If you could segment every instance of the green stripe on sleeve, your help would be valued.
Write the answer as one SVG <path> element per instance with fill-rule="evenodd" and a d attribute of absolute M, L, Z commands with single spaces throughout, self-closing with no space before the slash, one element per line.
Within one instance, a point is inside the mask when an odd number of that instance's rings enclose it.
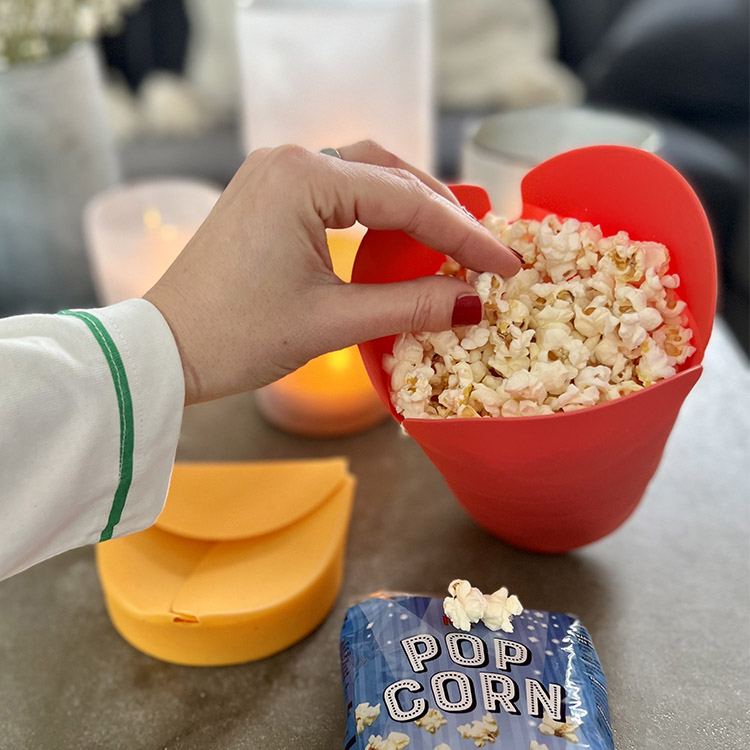
<path fill-rule="evenodd" d="M 111 539 L 115 527 L 121 518 L 133 476 L 134 436 L 134 416 L 132 399 L 122 358 L 112 338 L 100 320 L 89 312 L 77 310 L 65 310 L 58 314 L 79 318 L 86 324 L 99 344 L 107 362 L 113 381 L 118 404 L 120 427 L 119 479 L 106 525 L 101 534 L 99 541 Z"/>

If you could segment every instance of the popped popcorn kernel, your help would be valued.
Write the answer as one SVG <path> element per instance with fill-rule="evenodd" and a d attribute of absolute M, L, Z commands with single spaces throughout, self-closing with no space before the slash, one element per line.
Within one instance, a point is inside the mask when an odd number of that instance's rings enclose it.
<path fill-rule="evenodd" d="M 449 596 L 444 599 L 443 611 L 456 629 L 467 631 L 471 630 L 471 625 L 482 621 L 489 630 L 496 631 L 513 632 L 512 617 L 522 613 L 523 608 L 517 596 L 508 594 L 508 588 L 502 587 L 490 595 L 486 595 L 463 579 L 455 579 L 448 587 Z"/>
<path fill-rule="evenodd" d="M 470 630 L 472 624 L 480 621 L 487 607 L 487 602 L 482 592 L 467 581 L 462 579 L 455 579 L 450 584 L 448 588 L 450 596 L 445 598 L 443 606 L 446 615 L 457 629 L 466 631 Z"/>
<path fill-rule="evenodd" d="M 415 725 L 431 734 L 435 734 L 441 727 L 447 724 L 446 719 L 440 711 L 436 709 L 429 709 L 425 715 L 414 721 Z"/>
<path fill-rule="evenodd" d="M 497 723 L 491 714 L 485 714 L 481 720 L 475 720 L 468 724 L 457 727 L 457 730 L 464 739 L 470 739 L 474 741 L 475 746 L 479 748 L 483 747 L 488 743 L 494 744 L 499 734 L 499 729 Z"/>
<path fill-rule="evenodd" d="M 365 750 L 402 750 L 410 744 L 410 740 L 408 736 L 399 732 L 390 732 L 386 739 L 379 735 L 370 736 Z"/>
<path fill-rule="evenodd" d="M 545 711 L 542 722 L 538 727 L 540 733 L 549 736 L 562 738 L 574 744 L 578 744 L 579 742 L 576 732 L 580 726 L 580 722 L 560 722 L 556 721 Z"/>
<path fill-rule="evenodd" d="M 487 628 L 492 631 L 501 630 L 508 633 L 513 632 L 514 628 L 511 621 L 513 616 L 522 614 L 523 608 L 517 596 L 508 594 L 507 588 L 502 587 L 490 595 L 485 597 L 487 601 L 487 607 L 483 617 L 483 621 Z"/>
<path fill-rule="evenodd" d="M 661 243 L 633 241 L 624 230 L 605 238 L 599 227 L 573 219 L 549 215 L 540 221 L 522 220 L 511 222 L 488 213 L 483 222 L 502 242 L 522 254 L 524 265 L 515 276 L 505 279 L 494 273 L 477 273 L 457 267 L 454 261 L 446 261 L 440 272 L 458 276 L 473 285 L 483 304 L 483 319 L 479 324 L 450 331 L 407 333 L 396 338 L 392 355 L 385 355 L 384 366 L 391 379 L 391 397 L 397 412 L 408 418 L 454 418 L 539 416 L 585 408 L 626 396 L 672 375 L 695 353 L 685 303 L 675 295 L 680 282 L 678 274 L 669 274 L 670 251 Z"/>
<path fill-rule="evenodd" d="M 380 715 L 380 705 L 379 703 L 374 706 L 370 706 L 369 702 L 367 702 L 358 704 L 355 710 L 356 731 L 358 735 L 362 733 L 366 727 L 368 727 L 372 725 Z"/>

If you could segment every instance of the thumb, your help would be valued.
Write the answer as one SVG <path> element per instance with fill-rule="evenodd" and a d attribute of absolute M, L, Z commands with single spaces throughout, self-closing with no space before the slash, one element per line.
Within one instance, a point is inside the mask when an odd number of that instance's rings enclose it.
<path fill-rule="evenodd" d="M 332 338 L 324 343 L 334 349 L 392 334 L 410 331 L 443 331 L 453 327 L 479 324 L 482 318 L 482 303 L 472 286 L 453 277 L 435 275 L 407 281 L 383 284 L 347 284 L 329 288 L 330 298 L 322 309 L 339 311 L 318 330 L 324 335 Z"/>

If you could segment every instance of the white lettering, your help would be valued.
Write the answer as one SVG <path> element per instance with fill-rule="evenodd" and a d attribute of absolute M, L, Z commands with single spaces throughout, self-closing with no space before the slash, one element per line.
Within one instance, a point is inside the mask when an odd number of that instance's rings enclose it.
<path fill-rule="evenodd" d="M 401 640 L 401 645 L 409 661 L 412 670 L 417 673 L 427 671 L 423 663 L 438 656 L 440 652 L 438 641 L 434 636 L 427 634 L 419 634 Z M 423 650 L 418 649 L 420 645 L 424 647 Z"/>
<path fill-rule="evenodd" d="M 404 679 L 393 683 L 384 690 L 383 697 L 388 713 L 393 720 L 400 722 L 405 722 L 414 720 L 419 718 L 427 712 L 427 702 L 422 698 L 415 699 L 410 709 L 403 709 L 399 701 L 398 694 L 402 691 L 407 691 L 413 693 L 419 692 L 423 689 L 420 683 L 412 679 Z"/>
<path fill-rule="evenodd" d="M 560 685 L 550 682 L 549 695 L 537 680 L 530 678 L 526 678 L 526 696 L 527 712 L 530 716 L 541 718 L 545 709 L 554 721 L 564 722 L 564 707 L 565 689 Z"/>
<path fill-rule="evenodd" d="M 518 698 L 518 687 L 514 681 L 506 675 L 484 672 L 480 672 L 483 702 L 485 710 L 491 712 L 497 712 L 504 710 L 510 714 L 520 714 L 519 709 L 515 706 L 515 702 Z M 502 686 L 500 691 L 496 690 L 496 685 Z"/>
<path fill-rule="evenodd" d="M 494 638 L 495 654 L 495 660 L 497 669 L 504 671 L 510 671 L 510 664 L 524 665 L 530 662 L 530 654 L 528 648 L 522 644 L 504 639 Z"/>
<path fill-rule="evenodd" d="M 437 672 L 431 679 L 430 683 L 437 707 L 448 712 L 463 712 L 471 710 L 476 703 L 472 684 L 468 676 L 462 673 L 453 671 Z M 448 684 L 457 684 L 459 694 L 457 700 L 453 701 L 448 694 Z"/>
<path fill-rule="evenodd" d="M 468 634 L 456 632 L 452 632 L 446 635 L 446 644 L 450 658 L 457 665 L 470 667 L 471 666 L 476 667 L 483 666 L 487 660 L 485 643 L 478 637 Z M 472 653 L 469 657 L 463 655 L 461 648 L 462 641 L 471 645 Z"/>

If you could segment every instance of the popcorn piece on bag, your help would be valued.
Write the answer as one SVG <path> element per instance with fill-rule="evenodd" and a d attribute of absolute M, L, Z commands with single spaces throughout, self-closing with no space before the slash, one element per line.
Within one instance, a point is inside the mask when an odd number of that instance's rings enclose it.
<path fill-rule="evenodd" d="M 483 222 L 500 240 L 522 254 L 525 266 L 514 276 L 506 280 L 495 274 L 467 272 L 451 260 L 439 272 L 460 277 L 473 285 L 483 304 L 484 318 L 479 325 L 436 333 L 407 333 L 396 338 L 392 355 L 385 355 L 384 366 L 391 379 L 391 399 L 398 413 L 407 418 L 494 417 L 536 416 L 585 408 L 628 395 L 672 375 L 695 352 L 684 303 L 675 296 L 680 277 L 668 274 L 669 252 L 663 244 L 631 240 L 623 230 L 612 237 L 603 237 L 600 229 L 588 223 L 549 215 L 541 221 L 521 220 L 512 223 L 488 213 Z"/>
<path fill-rule="evenodd" d="M 399 732 L 391 732 L 385 740 L 380 735 L 370 736 L 365 750 L 402 750 L 410 744 L 410 740 L 408 736 Z"/>
<path fill-rule="evenodd" d="M 485 714 L 481 720 L 476 720 L 469 724 L 464 725 L 457 728 L 460 735 L 465 739 L 472 739 L 476 747 L 483 747 L 488 743 L 494 743 L 498 736 L 499 731 L 498 726 L 491 714 Z"/>
<path fill-rule="evenodd" d="M 463 579 L 453 580 L 446 599 L 380 594 L 348 609 L 341 635 L 342 674 L 348 713 L 344 750 L 452 750 L 496 747 L 508 750 L 562 750 L 573 743 L 583 750 L 614 750 L 604 676 L 588 632 L 575 616 L 527 610 L 504 587 L 487 596 Z M 366 720 L 371 731 L 362 732 Z"/>
<path fill-rule="evenodd" d="M 545 712 L 542 723 L 538 727 L 540 732 L 546 735 L 563 738 L 572 743 L 577 744 L 579 743 L 576 733 L 579 724 L 575 722 L 562 722 L 556 721 Z"/>
<path fill-rule="evenodd" d="M 357 734 L 361 734 L 365 728 L 371 726 L 380 714 L 380 704 L 373 706 L 366 702 L 358 705 L 355 710 L 355 715 Z"/>
<path fill-rule="evenodd" d="M 470 630 L 471 624 L 479 622 L 484 615 L 487 607 L 487 600 L 480 590 L 474 587 L 466 580 L 456 579 L 449 585 L 448 590 L 451 595 L 444 600 L 444 611 L 455 627 L 465 631 Z"/>
<path fill-rule="evenodd" d="M 508 590 L 504 587 L 502 587 L 491 595 L 486 596 L 487 602 L 487 608 L 483 617 L 482 621 L 489 630 L 494 631 L 501 630 L 511 634 L 514 630 L 511 620 L 514 615 L 520 615 L 523 610 L 522 606 L 517 596 L 513 595 L 508 596 Z"/>
<path fill-rule="evenodd" d="M 509 596 L 507 588 L 502 587 L 490 595 L 484 595 L 478 588 L 472 587 L 468 580 L 456 579 L 449 585 L 448 589 L 450 596 L 445 598 L 443 604 L 444 613 L 450 620 L 454 627 L 469 632 L 472 623 L 482 622 L 491 631 L 502 630 L 509 633 L 513 632 L 512 617 L 521 613 L 523 609 L 519 600 L 515 595 Z"/>
<path fill-rule="evenodd" d="M 430 709 L 424 716 L 414 721 L 415 725 L 423 729 L 431 734 L 435 734 L 439 729 L 447 723 L 443 715 L 436 709 Z"/>

